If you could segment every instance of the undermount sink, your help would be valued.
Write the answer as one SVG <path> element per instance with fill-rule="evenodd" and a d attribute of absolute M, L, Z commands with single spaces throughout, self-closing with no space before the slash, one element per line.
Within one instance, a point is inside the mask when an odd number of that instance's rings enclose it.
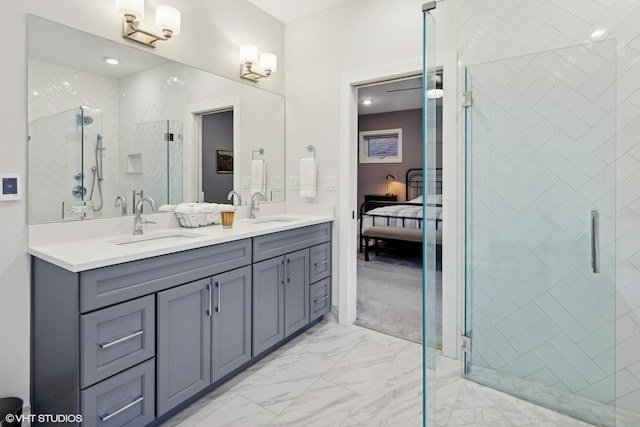
<path fill-rule="evenodd" d="M 178 243 L 183 242 L 186 240 L 205 236 L 203 234 L 185 231 L 176 230 L 174 231 L 170 231 L 139 235 L 134 235 L 127 237 L 108 241 L 108 243 L 121 246 L 124 245 L 133 245 L 137 246 L 146 245 L 151 245 L 159 243 L 165 244 L 166 243 Z"/>
<path fill-rule="evenodd" d="M 296 220 L 296 218 L 286 217 L 267 217 L 263 218 L 258 218 L 251 221 L 254 224 L 260 224 L 272 222 L 291 222 Z"/>

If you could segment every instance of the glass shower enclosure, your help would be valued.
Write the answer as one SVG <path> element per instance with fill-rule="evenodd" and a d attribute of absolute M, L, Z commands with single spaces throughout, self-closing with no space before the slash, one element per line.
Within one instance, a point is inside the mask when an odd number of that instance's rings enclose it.
<path fill-rule="evenodd" d="M 172 120 L 159 120 L 151 122 L 142 123 L 134 125 L 134 133 L 133 144 L 126 149 L 126 171 L 123 180 L 124 192 L 127 196 L 132 193 L 132 201 L 139 200 L 141 196 L 151 197 L 159 204 L 177 204 L 182 202 L 183 192 L 183 122 Z"/>
<path fill-rule="evenodd" d="M 464 377 L 597 425 L 615 426 L 615 377 L 616 151 L 616 41 L 609 40 L 467 67 L 465 71 L 465 276 L 463 333 L 468 339 L 463 364 Z"/>
<path fill-rule="evenodd" d="M 430 229 L 426 224 L 430 221 L 424 221 L 422 240 L 423 244 L 423 334 L 422 338 L 423 348 L 423 426 L 436 426 L 436 361 L 435 357 L 437 344 L 436 337 L 436 316 L 437 310 L 436 295 L 436 236 L 435 229 Z M 436 7 L 436 1 L 423 4 L 423 124 L 422 158 L 423 174 L 423 207 L 422 218 L 429 218 L 426 214 L 426 202 L 436 195 L 436 100 L 427 96 L 427 92 L 436 88 L 436 22 L 431 13 Z"/>
<path fill-rule="evenodd" d="M 103 195 L 104 176 L 103 172 L 103 153 L 105 149 L 102 138 L 102 110 L 83 106 L 31 121 L 29 127 L 29 222 L 33 224 L 100 216 L 104 202 Z"/>

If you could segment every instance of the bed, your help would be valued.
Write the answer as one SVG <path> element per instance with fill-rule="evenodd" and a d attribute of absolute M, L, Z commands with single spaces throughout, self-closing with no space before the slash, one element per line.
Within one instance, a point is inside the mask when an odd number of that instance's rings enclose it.
<path fill-rule="evenodd" d="M 422 242 L 423 232 L 430 233 L 430 237 L 434 238 L 439 247 L 442 241 L 442 197 L 441 192 L 442 186 L 441 169 L 435 169 L 435 189 L 437 194 L 429 195 L 424 208 L 426 218 L 423 218 L 423 168 L 412 168 L 407 171 L 406 176 L 406 202 L 370 201 L 364 202 L 360 208 L 360 252 L 365 252 L 365 260 L 369 262 L 369 253 L 370 241 L 373 240 L 377 255 L 379 253 L 379 240 L 391 240 L 409 242 Z"/>

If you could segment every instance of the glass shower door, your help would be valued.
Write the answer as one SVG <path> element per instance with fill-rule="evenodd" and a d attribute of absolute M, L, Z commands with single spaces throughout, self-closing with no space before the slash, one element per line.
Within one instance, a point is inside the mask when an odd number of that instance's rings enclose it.
<path fill-rule="evenodd" d="M 436 362 L 435 358 L 436 344 L 436 315 L 437 311 L 436 296 L 436 237 L 435 230 L 430 230 L 427 225 L 430 221 L 423 221 L 423 292 L 423 425 L 428 426 L 436 426 Z M 430 12 L 436 7 L 435 1 L 423 5 L 423 33 L 424 39 L 423 50 L 423 162 L 423 218 L 427 218 L 424 204 L 436 193 L 436 100 L 428 97 L 427 92 L 436 88 L 436 22 Z"/>
<path fill-rule="evenodd" d="M 616 104 L 615 41 L 600 42 L 473 66 L 466 68 L 465 146 L 466 177 L 465 192 L 465 305 L 464 334 L 470 338 L 470 351 L 464 354 L 464 375 L 470 379 L 598 425 L 615 425 L 615 268 Z"/>

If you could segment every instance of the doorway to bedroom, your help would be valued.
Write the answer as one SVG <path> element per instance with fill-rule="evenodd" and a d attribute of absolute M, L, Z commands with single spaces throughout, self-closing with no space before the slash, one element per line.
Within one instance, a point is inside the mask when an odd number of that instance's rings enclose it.
<path fill-rule="evenodd" d="M 423 220 L 423 149 L 422 145 L 423 123 L 423 83 L 421 75 L 370 84 L 358 87 L 358 130 L 357 187 L 358 226 L 357 285 L 357 318 L 354 324 L 418 343 L 422 343 L 422 227 L 441 233 L 442 226 L 442 69 L 435 75 L 437 92 L 428 94 L 437 107 L 436 122 L 426 124 L 436 128 L 436 170 L 432 171 L 436 178 L 436 190 L 440 196 L 426 200 L 426 218 Z M 440 349 L 442 340 L 442 250 L 438 246 L 436 316 L 437 321 L 436 346 Z"/>

